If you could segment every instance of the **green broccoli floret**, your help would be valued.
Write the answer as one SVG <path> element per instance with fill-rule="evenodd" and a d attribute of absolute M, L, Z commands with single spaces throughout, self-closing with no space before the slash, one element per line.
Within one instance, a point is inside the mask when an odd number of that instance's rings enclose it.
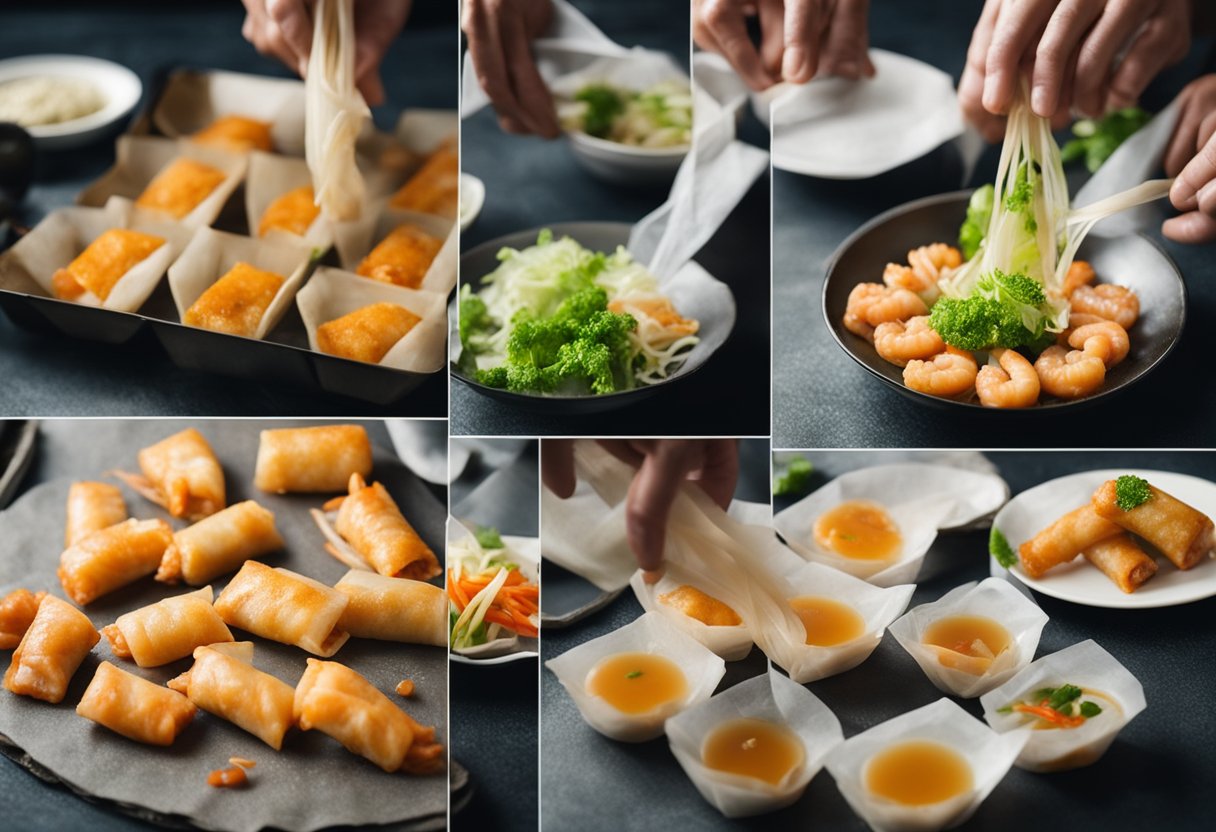
<path fill-rule="evenodd" d="M 1112 111 L 1100 120 L 1083 119 L 1076 122 L 1071 130 L 1076 138 L 1067 142 L 1061 149 L 1061 161 L 1067 163 L 1084 158 L 1087 169 L 1094 173 L 1123 142 L 1151 120 L 1151 114 L 1135 106 Z"/>
<path fill-rule="evenodd" d="M 959 247 L 964 259 L 969 260 L 974 257 L 982 241 L 986 235 L 994 203 L 994 186 L 988 183 L 974 191 L 969 201 L 965 220 L 960 229 L 958 239 Z"/>
<path fill-rule="evenodd" d="M 613 120 L 625 110 L 625 101 L 618 91 L 610 86 L 593 84 L 582 88 L 575 95 L 575 100 L 587 103 L 583 128 L 585 132 L 594 137 L 603 138 L 609 134 Z"/>
<path fill-rule="evenodd" d="M 1019 347 L 1028 345 L 1036 340 L 1037 334 L 1026 329 L 1022 324 L 1020 316 L 1014 309 L 995 300 L 974 295 L 964 299 L 941 298 L 933 307 L 930 316 L 930 327 L 939 334 L 948 345 L 967 350 L 988 350 L 998 346 Z"/>
<path fill-rule="evenodd" d="M 773 494 L 778 496 L 799 494 L 806 490 L 807 485 L 814 470 L 813 464 L 804 457 L 798 456 L 789 460 L 784 470 L 778 472 L 773 481 Z"/>
<path fill-rule="evenodd" d="M 1035 188 L 1034 182 L 1037 177 L 1037 173 L 1032 171 L 1029 162 L 1022 164 L 1018 170 L 1013 187 L 1006 193 L 1005 206 L 1007 211 L 1024 214 L 1024 222 L 1027 233 L 1034 234 L 1037 230 L 1037 222 L 1034 216 L 1033 207 L 1033 199 Z"/>
<path fill-rule="evenodd" d="M 1116 503 L 1121 510 L 1128 512 L 1152 498 L 1152 489 L 1147 481 L 1134 475 L 1122 475 L 1116 479 Z"/>
<path fill-rule="evenodd" d="M 461 296 L 459 306 L 459 337 L 464 350 L 474 354 L 485 351 L 485 345 L 475 340 L 474 335 L 490 332 L 497 329 L 498 323 L 488 312 L 485 302 L 479 297 L 468 291 L 464 291 Z"/>

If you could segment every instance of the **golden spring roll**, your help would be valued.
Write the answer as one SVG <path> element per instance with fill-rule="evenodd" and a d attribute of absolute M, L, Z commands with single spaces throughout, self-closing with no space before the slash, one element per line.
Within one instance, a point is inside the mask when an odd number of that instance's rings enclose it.
<path fill-rule="evenodd" d="M 188 428 L 140 451 L 138 455 L 139 464 L 144 475 L 163 499 L 165 506 L 173 517 L 198 518 L 214 514 L 225 506 L 225 485 L 222 467 L 205 438 L 195 428 Z"/>
<path fill-rule="evenodd" d="M 175 218 L 180 219 L 188 215 L 212 193 L 227 178 L 223 172 L 207 164 L 186 158 L 178 158 L 159 172 L 136 200 L 136 206 L 164 212 Z"/>
<path fill-rule="evenodd" d="M 121 615 L 114 624 L 102 628 L 101 633 L 109 642 L 114 655 L 122 659 L 133 658 L 140 667 L 157 667 L 190 655 L 197 647 L 234 640 L 230 632 L 212 605 L 212 588 L 208 586 L 193 592 L 171 597 Z"/>
<path fill-rule="evenodd" d="M 237 569 L 246 561 L 282 548 L 284 543 L 275 525 L 274 514 L 251 499 L 229 507 L 175 533 L 172 542 L 165 552 L 155 579 L 165 583 L 175 583 L 179 580 L 197 586 Z"/>
<path fill-rule="evenodd" d="M 433 261 L 442 247 L 443 241 L 409 223 L 396 227 L 365 256 L 356 269 L 356 274 L 385 283 L 415 289 L 420 287 Z"/>
<path fill-rule="evenodd" d="M 414 176 L 403 185 L 390 199 L 390 205 L 395 208 L 455 218 L 458 212 L 459 164 L 458 150 L 453 146 L 445 145 L 434 152 Z"/>
<path fill-rule="evenodd" d="M 253 642 L 241 642 L 234 645 L 218 645 L 197 648 L 193 653 L 194 663 L 188 671 L 168 682 L 168 687 L 186 695 L 195 706 L 234 724 L 255 736 L 277 751 L 281 749 L 284 734 L 296 723 L 293 711 L 294 688 L 275 677 L 252 667 Z M 224 649 L 237 646 L 248 649 Z"/>
<path fill-rule="evenodd" d="M 99 665 L 95 674 L 76 709 L 77 714 L 138 742 L 160 746 L 169 746 L 193 719 L 198 709 L 183 694 L 156 684 L 103 661 Z"/>
<path fill-rule="evenodd" d="M 315 655 L 326 657 L 332 656 L 349 638 L 349 634 L 340 628 L 338 623 L 348 602 L 345 595 L 319 582 L 285 569 L 269 567 L 257 561 L 247 561 L 215 602 L 215 608 L 225 623 L 274 641 L 297 646 Z"/>
<path fill-rule="evenodd" d="M 1084 505 L 1066 514 L 1019 547 L 1019 554 L 1023 571 L 1032 578 L 1037 578 L 1052 568 L 1070 561 L 1085 549 L 1102 540 L 1117 535 L 1122 531 L 1119 526 L 1099 516 L 1090 505 Z"/>
<path fill-rule="evenodd" d="M 443 588 L 419 581 L 388 577 L 362 570 L 351 570 L 333 587 L 350 599 L 338 625 L 355 637 L 440 646 L 447 645 L 448 629 L 448 600 Z"/>
<path fill-rule="evenodd" d="M 257 268 L 245 262 L 238 262 L 225 274 L 201 294 L 184 314 L 183 323 L 195 327 L 247 337 L 254 337 L 264 316 L 286 279 L 281 274 Z"/>
<path fill-rule="evenodd" d="M 128 518 L 127 508 L 121 491 L 117 486 L 107 483 L 83 481 L 73 483 L 69 489 L 66 512 L 65 545 L 69 547 L 89 534 L 122 522 Z"/>
<path fill-rule="evenodd" d="M 402 306 L 386 302 L 379 302 L 356 310 L 319 326 L 316 331 L 317 349 L 327 354 L 369 363 L 379 363 L 392 348 L 422 320 L 420 316 Z"/>
<path fill-rule="evenodd" d="M 69 547 L 61 554 L 58 575 L 64 590 L 73 601 L 83 606 L 104 595 L 156 571 L 173 536 L 171 527 L 164 520 L 129 520 L 93 533 Z"/>
<path fill-rule="evenodd" d="M 1083 555 L 1088 561 L 1099 569 L 1124 593 L 1131 593 L 1155 574 L 1158 569 L 1156 561 L 1150 556 L 1126 533 L 1099 542 L 1083 551 Z"/>
<path fill-rule="evenodd" d="M 360 425 L 326 425 L 316 427 L 263 430 L 260 435 L 254 483 L 258 489 L 272 493 L 289 493 L 341 492 L 345 490 L 353 473 L 368 477 L 373 467 L 372 447 L 366 430 Z"/>
<path fill-rule="evenodd" d="M 70 604 L 56 597 L 48 595 L 41 600 L 35 617 L 14 652 L 9 667 L 4 676 L 4 687 L 13 693 L 28 696 L 54 704 L 62 702 L 71 678 L 100 637 L 89 618 Z"/>
<path fill-rule="evenodd" d="M 104 303 L 115 286 L 131 269 L 165 244 L 164 238 L 127 229 L 109 229 L 96 238 L 65 268 L 57 270 L 52 276 L 52 290 L 57 297 L 67 300 L 75 300 L 88 291 Z"/>
<path fill-rule="evenodd" d="M 209 125 L 191 135 L 191 140 L 196 143 L 213 146 L 232 152 L 240 153 L 255 150 L 270 152 L 272 148 L 271 123 L 239 115 L 226 115 L 218 118 Z"/>
<path fill-rule="evenodd" d="M 274 230 L 284 231 L 299 236 L 304 236 L 320 214 L 320 208 L 315 202 L 314 192 L 311 184 L 288 191 L 272 201 L 266 209 L 259 223 L 258 236 L 264 237 Z"/>
<path fill-rule="evenodd" d="M 357 672 L 339 663 L 308 659 L 306 670 L 296 687 L 293 711 L 302 730 L 319 730 L 337 740 L 350 751 L 373 762 L 387 772 L 430 773 L 442 767 L 443 746 L 434 742 L 435 729 L 421 726 Z"/>
<path fill-rule="evenodd" d="M 1216 538 L 1212 519 L 1196 509 L 1149 484 L 1151 495 L 1149 499 L 1128 511 L 1123 510 L 1117 505 L 1116 480 L 1111 480 L 1104 483 L 1093 495 L 1092 504 L 1097 514 L 1144 539 L 1166 556 L 1178 568 L 1184 570 L 1191 568 L 1216 547 Z"/>
<path fill-rule="evenodd" d="M 351 476 L 348 496 L 342 499 L 334 528 L 367 563 L 381 575 L 419 580 L 426 580 L 440 574 L 442 570 L 434 553 L 406 520 L 385 488 L 379 483 L 366 484 L 358 474 Z"/>
<path fill-rule="evenodd" d="M 18 645 L 35 618 L 41 600 L 46 596 L 45 592 L 32 593 L 23 587 L 12 591 L 0 599 L 0 649 L 13 649 Z"/>

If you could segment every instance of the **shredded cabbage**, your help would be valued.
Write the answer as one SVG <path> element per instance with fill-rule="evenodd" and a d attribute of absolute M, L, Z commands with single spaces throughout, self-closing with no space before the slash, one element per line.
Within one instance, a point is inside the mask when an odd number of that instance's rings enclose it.
<path fill-rule="evenodd" d="M 628 145 L 653 148 L 677 147 L 689 144 L 691 140 L 693 98 L 688 84 L 678 80 L 667 80 L 639 92 L 603 83 L 588 84 L 577 91 L 573 100 L 559 104 L 559 116 L 565 129 L 582 131 L 592 136 Z"/>

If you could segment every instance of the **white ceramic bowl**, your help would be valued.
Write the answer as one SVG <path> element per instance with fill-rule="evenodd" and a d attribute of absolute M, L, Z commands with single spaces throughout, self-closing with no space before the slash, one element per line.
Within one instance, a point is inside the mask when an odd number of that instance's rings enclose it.
<path fill-rule="evenodd" d="M 459 223 L 461 231 L 467 230 L 473 223 L 480 213 L 484 205 L 486 194 L 485 186 L 482 180 L 470 174 L 461 172 L 460 177 L 460 200 Z"/>
<path fill-rule="evenodd" d="M 577 162 L 594 176 L 609 182 L 642 186 L 670 182 L 690 149 L 688 145 L 663 148 L 649 148 L 627 145 L 594 137 L 580 131 L 567 131 L 571 150 Z"/>

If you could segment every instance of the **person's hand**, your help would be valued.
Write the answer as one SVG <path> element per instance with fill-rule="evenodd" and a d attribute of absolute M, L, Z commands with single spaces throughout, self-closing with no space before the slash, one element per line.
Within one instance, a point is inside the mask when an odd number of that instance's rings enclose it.
<path fill-rule="evenodd" d="M 1189 84 L 1179 96 L 1180 109 L 1174 131 L 1164 159 L 1165 173 L 1176 178 L 1170 192 L 1171 203 L 1183 214 L 1166 220 L 1161 231 L 1168 238 L 1185 243 L 1201 243 L 1216 240 L 1216 75 L 1207 75 Z"/>
<path fill-rule="evenodd" d="M 1134 104 L 1152 79 L 1165 68 L 1183 59 L 1191 43 L 1191 0 L 987 0 L 972 38 L 959 91 L 963 112 L 990 141 L 999 138 L 1004 116 L 1015 98 L 1023 73 L 1030 73 L 1031 109 L 1040 117 L 1051 118 L 1055 127 L 1064 125 L 1072 108 L 1091 117 Z"/>
<path fill-rule="evenodd" d="M 550 0 L 466 0 L 461 26 L 468 39 L 468 47 L 478 82 L 498 113 L 500 125 L 504 131 L 516 134 L 535 134 L 547 138 L 556 138 L 560 131 L 552 97 L 538 70 L 532 54 L 530 42 L 544 33 L 551 21 L 553 10 Z"/>
<path fill-rule="evenodd" d="M 693 33 L 695 41 L 704 49 L 722 54 L 751 89 L 762 90 L 782 81 L 804 84 L 817 75 L 833 75 L 851 79 L 874 76 L 875 69 L 868 55 L 868 20 L 869 0 L 693 0 Z M 748 37 L 746 18 L 754 15 L 759 17 L 761 40 L 759 50 Z"/>
<path fill-rule="evenodd" d="M 277 58 L 303 77 L 306 73 L 314 31 L 312 11 L 316 0 L 242 0 L 247 12 L 241 33 L 261 54 Z M 384 102 L 384 88 L 379 69 L 387 49 L 403 27 L 411 9 L 412 0 L 355 0 L 354 11 L 356 54 L 355 67 L 356 85 L 368 104 L 374 106 Z"/>
<path fill-rule="evenodd" d="M 626 498 L 627 539 L 648 581 L 653 582 L 660 576 L 668 516 L 681 484 L 687 480 L 695 481 L 717 505 L 725 509 L 731 502 L 739 472 L 738 443 L 732 439 L 681 440 L 677 439 L 604 439 L 599 443 L 615 456 L 638 469 Z M 544 484 L 560 498 L 568 498 L 576 490 L 573 457 L 573 440 L 543 440 L 542 457 L 542 477 Z"/>

